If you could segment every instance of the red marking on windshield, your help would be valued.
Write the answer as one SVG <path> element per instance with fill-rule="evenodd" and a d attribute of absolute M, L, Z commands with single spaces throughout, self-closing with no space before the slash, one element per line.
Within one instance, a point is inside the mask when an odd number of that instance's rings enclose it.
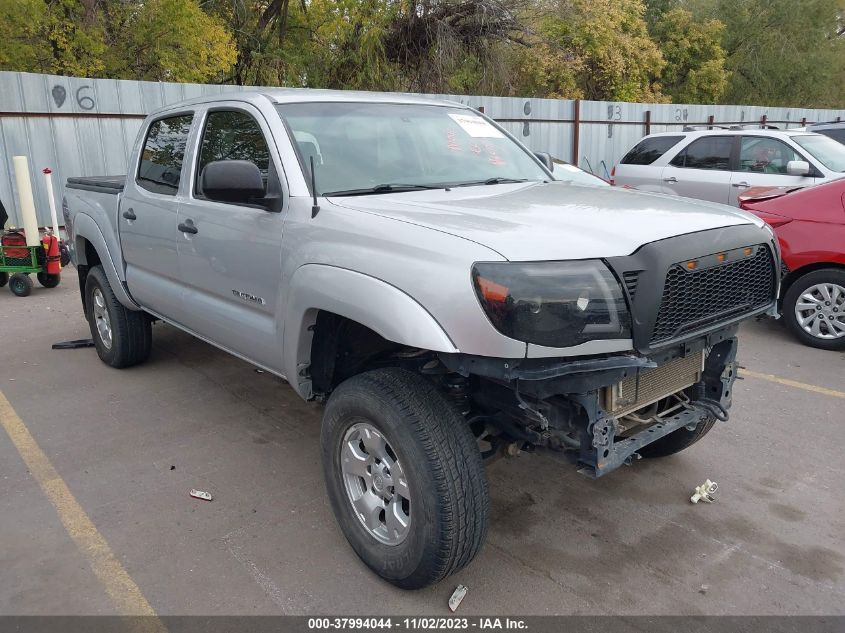
<path fill-rule="evenodd" d="M 451 130 L 447 130 L 446 137 L 447 135 L 447 146 L 449 150 L 456 151 L 462 151 L 462 147 L 458 144 L 457 140 L 457 136 L 455 131 L 450 129 Z"/>

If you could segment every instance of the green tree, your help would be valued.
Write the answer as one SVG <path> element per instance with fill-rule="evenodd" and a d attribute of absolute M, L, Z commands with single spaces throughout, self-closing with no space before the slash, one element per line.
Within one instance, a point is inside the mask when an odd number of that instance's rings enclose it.
<path fill-rule="evenodd" d="M 661 54 L 654 42 L 649 38 L 644 18 L 645 6 L 642 0 L 562 0 L 546 5 L 546 15 L 538 21 L 539 39 L 528 55 L 523 55 L 521 67 L 526 79 L 525 86 L 534 94 L 549 94 L 598 100 L 647 101 L 665 101 L 659 82 L 664 62 Z"/>
<path fill-rule="evenodd" d="M 0 4 L 0 68 L 5 69 L 82 76 L 177 81 L 206 81 L 218 78 L 234 63 L 236 55 L 234 42 L 225 25 L 216 18 L 205 13 L 196 0 L 3 0 Z"/>
<path fill-rule="evenodd" d="M 0 69 L 70 75 L 100 76 L 105 67 L 102 57 L 106 49 L 105 35 L 101 26 L 88 9 L 78 0 L 55 0 L 49 3 L 42 0 L 1 0 L 0 5 Z"/>
<path fill-rule="evenodd" d="M 718 20 L 696 20 L 690 11 L 680 8 L 672 8 L 656 19 L 651 32 L 660 49 L 666 64 L 661 75 L 661 86 L 674 102 L 687 103 L 717 103 L 725 92 L 729 75 L 725 67 L 727 57 L 720 43 L 725 26 Z"/>
<path fill-rule="evenodd" d="M 719 15 L 726 26 L 723 44 L 727 54 L 727 67 L 731 76 L 724 98 L 725 102 L 801 107 L 841 107 L 845 99 L 845 39 L 840 32 L 845 5 L 842 0 L 720 0 L 714 0 L 710 8 L 711 15 Z"/>

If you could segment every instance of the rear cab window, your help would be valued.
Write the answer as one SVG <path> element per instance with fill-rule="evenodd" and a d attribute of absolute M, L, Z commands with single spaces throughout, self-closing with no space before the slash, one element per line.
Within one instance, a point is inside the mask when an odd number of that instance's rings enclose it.
<path fill-rule="evenodd" d="M 829 137 L 845 145 L 845 128 L 832 128 L 828 129 L 819 129 L 821 130 L 812 129 L 812 131 Z"/>
<path fill-rule="evenodd" d="M 620 164 L 641 165 L 650 165 L 660 158 L 670 149 L 680 142 L 685 137 L 681 136 L 657 136 L 643 139 L 622 158 Z"/>
<path fill-rule="evenodd" d="M 155 193 L 167 195 L 176 195 L 181 178 L 181 173 L 190 129 L 193 118 L 192 113 L 158 119 L 151 124 L 147 132 L 141 153 L 136 180 L 137 184 L 145 190 Z"/>
<path fill-rule="evenodd" d="M 706 136 L 696 139 L 691 143 L 670 162 L 671 166 L 683 168 L 728 171 L 730 167 L 730 160 L 734 142 L 734 136 Z"/>

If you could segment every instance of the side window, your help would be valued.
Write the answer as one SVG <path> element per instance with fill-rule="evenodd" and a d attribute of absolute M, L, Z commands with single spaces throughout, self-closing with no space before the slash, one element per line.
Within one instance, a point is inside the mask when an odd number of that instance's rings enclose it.
<path fill-rule="evenodd" d="M 812 131 L 816 131 L 821 134 L 828 136 L 842 144 L 845 144 L 845 128 L 830 128 L 832 129 L 816 130 L 810 130 Z"/>
<path fill-rule="evenodd" d="M 137 177 L 138 185 L 151 192 L 169 195 L 175 195 L 178 189 L 188 136 L 193 116 L 188 114 L 158 120 L 152 123 L 148 131 L 141 154 Z"/>
<path fill-rule="evenodd" d="M 682 140 L 684 136 L 663 136 L 647 138 L 642 140 L 621 159 L 620 164 L 645 165 L 650 165 L 661 157 L 672 147 Z"/>
<path fill-rule="evenodd" d="M 787 174 L 787 162 L 794 160 L 804 160 L 804 158 L 785 143 L 779 140 L 763 136 L 750 136 L 742 138 L 739 165 L 739 171 L 772 174 Z"/>
<path fill-rule="evenodd" d="M 256 120 L 245 112 L 234 110 L 213 111 L 208 114 L 200 148 L 196 178 L 195 193 L 202 197 L 201 184 L 201 176 L 204 168 L 211 162 L 223 160 L 246 160 L 256 165 L 261 173 L 266 190 L 270 165 L 269 149 L 263 133 Z"/>
<path fill-rule="evenodd" d="M 712 170 L 728 170 L 733 143 L 733 137 L 727 136 L 707 136 L 695 140 L 673 159 L 670 164 L 677 167 Z"/>

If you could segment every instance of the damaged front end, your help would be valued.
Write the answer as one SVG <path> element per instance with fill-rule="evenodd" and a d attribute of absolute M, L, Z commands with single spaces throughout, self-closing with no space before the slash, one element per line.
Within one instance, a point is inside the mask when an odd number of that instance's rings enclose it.
<path fill-rule="evenodd" d="M 478 435 L 487 445 L 486 457 L 514 448 L 543 448 L 564 454 L 575 462 L 584 474 L 597 478 L 638 458 L 641 449 L 680 429 L 692 430 L 711 419 L 727 420 L 736 373 L 737 325 L 732 325 L 690 342 L 646 355 L 631 354 L 569 361 L 556 359 L 496 359 L 458 354 L 440 354 L 440 360 L 452 373 L 472 382 L 471 409 L 466 412 Z"/>

